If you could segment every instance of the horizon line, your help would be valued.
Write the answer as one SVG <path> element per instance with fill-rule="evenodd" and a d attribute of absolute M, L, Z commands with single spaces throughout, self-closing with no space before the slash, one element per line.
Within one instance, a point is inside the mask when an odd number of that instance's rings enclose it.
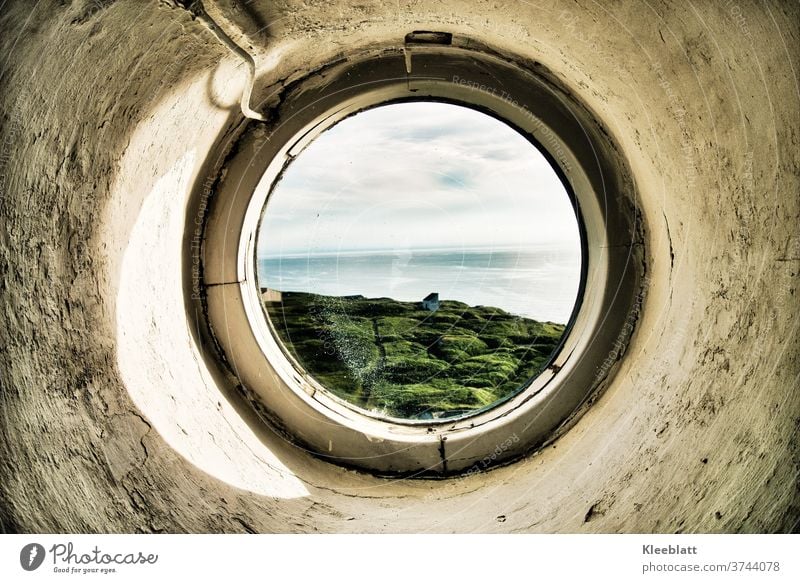
<path fill-rule="evenodd" d="M 408 251 L 412 252 L 459 251 L 497 250 L 498 251 L 519 250 L 519 251 L 558 247 L 574 247 L 573 243 L 568 241 L 561 242 L 547 242 L 539 244 L 527 244 L 521 245 L 517 244 L 462 246 L 429 247 L 425 246 L 415 247 L 410 247 L 399 249 L 395 247 L 380 248 L 328 249 L 309 251 L 290 250 L 279 254 L 270 254 L 256 253 L 258 259 L 274 259 L 319 256 L 352 255 L 376 255 L 403 252 Z"/>

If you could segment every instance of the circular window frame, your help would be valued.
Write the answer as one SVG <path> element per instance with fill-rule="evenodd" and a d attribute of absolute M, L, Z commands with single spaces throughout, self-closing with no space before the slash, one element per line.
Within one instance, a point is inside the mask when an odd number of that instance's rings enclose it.
<path fill-rule="evenodd" d="M 202 289 L 210 329 L 228 368 L 251 403 L 268 423 L 317 456 L 337 463 L 383 474 L 446 475 L 482 469 L 517 458 L 551 441 L 573 423 L 611 377 L 629 339 L 641 308 L 644 271 L 644 232 L 631 176 L 610 137 L 589 110 L 557 85 L 541 66 L 533 71 L 490 53 L 451 46 L 423 45 L 355 56 L 295 83 L 283 97 L 275 119 L 267 125 L 248 123 L 219 170 L 204 227 Z M 339 121 L 367 108 L 407 100 L 440 100 L 473 108 L 500 119 L 522 134 L 548 158 L 574 202 L 582 241 L 581 285 L 572 318 L 549 365 L 526 388 L 487 409 L 456 419 L 406 420 L 372 416 L 303 378 L 286 355 L 263 310 L 256 272 L 255 245 L 262 212 L 277 177 L 315 137 Z"/>
<path fill-rule="evenodd" d="M 537 393 L 545 387 L 550 379 L 543 379 L 543 374 L 554 365 L 565 344 L 580 310 L 586 279 L 587 262 L 586 257 L 587 242 L 580 208 L 570 185 L 548 151 L 531 136 L 491 111 L 471 104 L 437 96 L 427 96 L 423 98 L 407 96 L 371 104 L 351 112 L 331 123 L 319 124 L 301 137 L 303 145 L 287 163 L 281 164 L 266 193 L 255 234 L 256 245 L 260 238 L 263 216 L 268 210 L 269 200 L 294 159 L 321 134 L 347 119 L 369 110 L 391 105 L 406 103 L 434 102 L 467 108 L 485 115 L 505 125 L 525 139 L 546 159 L 551 169 L 557 176 L 572 207 L 578 233 L 580 252 L 580 262 L 577 293 L 565 329 L 558 342 L 537 374 L 525 380 L 517 390 L 491 404 L 462 415 L 443 418 L 419 419 L 394 417 L 364 409 L 332 392 L 304 368 L 281 339 L 272 320 L 261 303 L 262 311 L 274 340 L 284 357 L 301 377 L 303 388 L 298 383 L 294 388 L 313 395 L 324 394 L 326 398 L 326 406 L 334 408 L 343 407 L 376 420 L 399 425 L 422 426 L 426 427 L 448 424 L 477 417 L 492 411 L 525 392 Z M 259 293 L 257 255 L 254 251 L 252 260 L 257 294 Z M 270 342 L 268 358 L 279 359 Z M 256 191 L 263 191 L 266 185 L 260 184 Z M 275 172 L 268 167 L 267 176 Z M 260 198 L 254 197 L 253 204 L 257 204 Z M 260 328 L 260 322 L 254 322 L 254 327 Z"/>

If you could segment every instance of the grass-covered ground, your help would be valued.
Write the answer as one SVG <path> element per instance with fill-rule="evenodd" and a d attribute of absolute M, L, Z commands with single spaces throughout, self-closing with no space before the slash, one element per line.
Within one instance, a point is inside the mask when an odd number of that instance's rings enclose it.
<path fill-rule="evenodd" d="M 284 292 L 282 303 L 266 303 L 265 307 L 281 340 L 302 366 L 332 393 L 362 408 L 401 418 L 423 418 L 452 416 L 483 408 L 515 392 L 544 366 L 563 334 L 564 325 L 539 322 L 509 314 L 498 308 L 469 306 L 456 301 L 442 301 L 437 312 L 423 311 L 418 303 L 401 302 L 386 298 L 336 297 Z"/>

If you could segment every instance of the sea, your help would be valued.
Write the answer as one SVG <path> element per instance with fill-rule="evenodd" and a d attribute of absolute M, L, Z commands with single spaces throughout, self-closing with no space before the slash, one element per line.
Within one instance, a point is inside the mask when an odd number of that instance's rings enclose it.
<path fill-rule="evenodd" d="M 578 249 L 563 247 L 525 248 L 413 249 L 366 251 L 343 251 L 258 257 L 259 287 L 335 296 L 362 295 L 368 298 L 387 297 L 402 301 L 420 301 L 431 292 L 439 293 L 439 300 L 456 300 L 467 304 L 497 307 L 513 314 L 545 322 L 567 323 L 575 305 L 580 283 L 581 256 Z"/>

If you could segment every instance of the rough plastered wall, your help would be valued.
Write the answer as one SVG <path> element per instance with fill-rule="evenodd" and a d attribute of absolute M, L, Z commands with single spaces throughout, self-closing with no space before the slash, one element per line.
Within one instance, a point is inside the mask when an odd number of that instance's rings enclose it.
<path fill-rule="evenodd" d="M 334 467 L 292 447 L 263 427 L 206 362 L 187 325 L 180 256 L 187 199 L 216 138 L 236 122 L 245 69 L 202 25 L 168 1 L 7 2 L 0 14 L 0 110 L 2 122 L 0 177 L 0 523 L 1 531 L 160 532 L 784 532 L 796 529 L 800 513 L 800 414 L 797 277 L 800 266 L 799 9 L 792 2 L 597 2 L 377 1 L 206 1 L 209 12 L 256 56 L 260 76 L 253 103 L 276 104 L 284 83 L 360 47 L 399 42 L 411 30 L 439 30 L 470 38 L 497 51 L 541 62 L 594 111 L 629 159 L 649 229 L 648 294 L 632 343 L 611 385 L 573 428 L 547 449 L 517 463 L 462 480 L 387 480 Z"/>

